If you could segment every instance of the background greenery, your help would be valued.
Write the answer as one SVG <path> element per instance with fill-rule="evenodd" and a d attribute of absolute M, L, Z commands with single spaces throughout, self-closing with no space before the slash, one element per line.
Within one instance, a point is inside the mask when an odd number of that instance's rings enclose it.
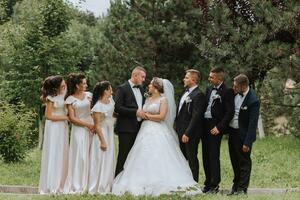
<path fill-rule="evenodd" d="M 12 111 L 28 126 L 16 126 L 19 130 L 8 128 L 7 124 L 17 124 L 17 121 L 9 122 L 13 117 L 5 117 L 6 122 L 0 124 L 0 134 L 4 141 L 11 141 L 15 155 L 22 155 L 13 160 L 8 160 L 1 156 L 5 162 L 17 161 L 25 157 L 24 150 L 36 148 L 39 136 L 38 131 L 42 134 L 43 107 L 39 99 L 42 80 L 49 75 L 60 74 L 65 76 L 71 72 L 84 72 L 88 77 L 90 91 L 97 80 L 109 79 L 115 87 L 129 78 L 131 69 L 137 65 L 147 68 L 147 83 L 154 75 L 170 79 L 175 86 L 177 99 L 182 88 L 182 78 L 186 69 L 193 68 L 200 70 L 203 77 L 200 86 L 202 90 L 207 86 L 207 76 L 211 66 L 223 66 L 227 73 L 226 82 L 230 85 L 234 76 L 243 71 L 250 77 L 252 87 L 257 91 L 262 103 L 261 111 L 267 134 L 292 134 L 299 137 L 300 121 L 300 96 L 299 92 L 300 68 L 300 2 L 296 0 L 180 0 L 113 0 L 107 16 L 97 18 L 91 13 L 81 12 L 64 0 L 0 0 L 0 99 L 3 106 L 0 110 L 3 114 L 5 108 L 13 108 L 23 104 L 28 110 Z M 295 80 L 294 89 L 285 89 L 285 83 L 288 78 Z M 280 116 L 288 122 L 282 125 L 273 120 Z M 23 140 L 10 140 L 20 133 L 26 135 Z M 8 152 L 2 145 L 1 151 Z"/>
<path fill-rule="evenodd" d="M 1 140 L 0 151 L 6 153 L 10 151 L 13 159 L 7 159 L 2 155 L 0 160 L 1 184 L 38 186 L 40 163 L 40 151 L 37 147 L 39 135 L 42 131 L 43 107 L 39 99 L 42 80 L 49 75 L 60 74 L 65 76 L 71 72 L 84 72 L 88 77 L 89 91 L 98 80 L 106 79 L 111 81 L 114 87 L 128 79 L 132 68 L 140 64 L 147 69 L 147 84 L 153 75 L 170 79 L 176 88 L 176 99 L 182 88 L 182 79 L 187 68 L 199 69 L 203 76 L 200 86 L 203 91 L 207 84 L 207 76 L 211 66 L 223 66 L 227 72 L 226 81 L 230 86 L 234 76 L 242 72 L 250 77 L 251 85 L 259 95 L 261 102 L 261 111 L 267 138 L 256 142 L 253 151 L 253 170 L 250 187 L 280 187 L 284 188 L 299 187 L 299 170 L 300 90 L 300 2 L 296 0 L 165 0 L 114 0 L 106 17 L 95 17 L 92 13 L 81 12 L 64 0 L 0 0 L 0 117 L 0 136 Z M 226 138 L 222 144 L 222 188 L 230 188 L 232 176 Z M 283 195 L 251 195 L 247 199 L 300 199 L 299 192 Z M 1 195 L 0 199 L 46 199 L 51 198 L 46 196 Z M 100 196 L 58 196 L 50 199 L 96 199 Z M 192 199 L 229 199 L 227 196 L 197 196 Z M 286 89 L 285 82 L 289 78 L 295 81 L 294 89 Z M 165 196 L 160 199 L 180 199 L 177 195 L 173 197 Z M 284 135 L 293 134 L 285 137 L 275 137 L 272 135 Z M 117 199 L 108 195 L 105 199 Z M 244 199 L 244 197 L 233 197 L 232 199 Z M 204 177 L 202 170 L 200 170 L 200 177 Z M 131 199 L 130 195 L 123 199 Z M 21 161 L 12 164 L 11 161 Z"/>

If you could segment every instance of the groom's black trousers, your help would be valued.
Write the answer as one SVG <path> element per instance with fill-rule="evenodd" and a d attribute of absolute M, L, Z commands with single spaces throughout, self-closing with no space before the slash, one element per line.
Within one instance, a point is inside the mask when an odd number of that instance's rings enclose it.
<path fill-rule="evenodd" d="M 123 167 L 129 153 L 135 141 L 137 134 L 138 133 L 133 133 L 122 132 L 118 133 L 119 143 L 118 147 L 119 147 L 117 162 L 115 174 L 116 177 L 123 169 Z"/>
<path fill-rule="evenodd" d="M 193 137 L 189 138 L 189 142 L 187 143 L 183 143 L 181 139 L 182 136 L 179 136 L 180 146 L 180 148 L 183 154 L 188 161 L 189 165 L 193 175 L 193 179 L 197 182 L 198 182 L 199 176 L 199 161 L 197 156 L 198 152 L 198 146 L 200 141 L 200 137 Z"/>
<path fill-rule="evenodd" d="M 238 129 L 229 128 L 229 137 L 228 141 L 229 151 L 232 167 L 234 172 L 234 176 L 232 190 L 235 191 L 247 191 L 247 189 L 249 185 L 251 170 L 252 163 L 250 155 L 252 151 L 250 151 L 246 153 L 242 151 L 242 148 L 243 144 L 241 139 L 240 134 Z"/>
<path fill-rule="evenodd" d="M 211 129 L 214 128 L 216 123 L 213 119 L 205 119 L 206 132 L 203 134 L 202 139 L 202 152 L 203 166 L 205 174 L 205 180 L 204 184 L 206 189 L 213 189 L 219 186 L 220 180 L 221 182 L 220 169 L 220 150 L 221 142 L 223 134 L 221 133 L 217 135 L 212 135 L 210 132 Z"/>

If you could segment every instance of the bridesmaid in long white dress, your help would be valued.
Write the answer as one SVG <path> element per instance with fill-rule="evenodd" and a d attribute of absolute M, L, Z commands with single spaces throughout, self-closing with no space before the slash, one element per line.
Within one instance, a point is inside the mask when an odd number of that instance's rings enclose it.
<path fill-rule="evenodd" d="M 90 163 L 89 186 L 89 193 L 94 194 L 98 193 L 105 194 L 110 192 L 112 184 L 114 177 L 115 168 L 114 157 L 114 120 L 113 116 L 114 106 L 114 102 L 112 98 L 112 88 L 110 82 L 106 81 L 103 81 L 96 84 L 93 91 L 92 110 L 96 133 L 93 137 L 91 148 L 90 158 L 91 164 Z"/>
<path fill-rule="evenodd" d="M 66 111 L 64 103 L 64 98 L 66 87 L 65 81 L 63 80 L 62 76 L 52 76 L 45 79 L 42 90 L 42 98 L 46 103 L 45 117 L 46 119 L 44 133 L 44 138 L 42 154 L 41 169 L 39 187 L 39 193 L 44 194 L 52 193 L 56 194 L 62 192 L 66 177 L 67 173 L 68 149 L 69 149 L 68 138 L 68 125 L 67 121 L 69 120 Z"/>
<path fill-rule="evenodd" d="M 67 98 L 65 102 L 67 105 L 70 121 L 72 122 L 71 137 L 70 141 L 69 158 L 68 174 L 65 185 L 64 189 L 64 193 L 70 193 L 72 194 L 77 193 L 79 194 L 87 192 L 88 188 L 89 160 L 89 152 L 93 131 L 94 133 L 94 127 L 91 115 L 90 104 L 92 96 L 90 92 L 86 92 L 87 84 L 85 75 L 79 74 L 70 74 L 67 81 L 68 91 Z"/>

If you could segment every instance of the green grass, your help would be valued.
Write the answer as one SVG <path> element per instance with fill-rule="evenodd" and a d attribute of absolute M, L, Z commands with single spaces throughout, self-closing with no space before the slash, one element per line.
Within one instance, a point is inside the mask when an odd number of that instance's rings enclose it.
<path fill-rule="evenodd" d="M 28 153 L 28 154 L 25 160 L 19 163 L 11 164 L 7 164 L 0 160 L 0 185 L 19 185 L 34 186 L 38 186 L 40 170 L 40 168 L 41 150 L 35 149 Z"/>
<path fill-rule="evenodd" d="M 268 137 L 264 139 L 258 139 L 254 144 L 251 156 L 252 158 L 252 172 L 250 182 L 250 187 L 255 188 L 287 188 L 300 187 L 300 138 L 296 138 L 293 136 L 288 136 L 284 137 Z M 221 152 L 221 172 L 222 176 L 221 187 L 224 188 L 230 188 L 232 183 L 233 174 L 229 156 L 227 140 L 223 140 Z M 200 171 L 202 179 L 204 177 L 203 173 L 203 169 L 201 167 Z"/>
<path fill-rule="evenodd" d="M 283 137 L 268 137 L 264 139 L 259 139 L 255 142 L 252 153 L 252 158 L 253 164 L 250 187 L 253 188 L 289 188 L 300 187 L 300 139 L 292 136 L 287 136 Z M 29 153 L 25 161 L 17 164 L 6 164 L 0 161 L 0 185 L 17 185 L 38 186 L 40 167 L 40 159 L 41 153 L 37 148 Z M 229 189 L 231 187 L 233 174 L 229 158 L 228 147 L 226 138 L 224 138 L 222 143 L 221 152 L 221 173 L 222 175 L 221 188 Z M 200 185 L 203 184 L 204 177 L 201 156 L 201 144 L 199 147 L 200 169 Z"/>
<path fill-rule="evenodd" d="M 191 198 L 187 197 L 173 196 L 163 195 L 158 198 L 152 197 L 139 197 L 135 198 L 131 196 L 123 196 L 122 199 L 124 200 L 137 199 L 156 200 L 154 199 L 167 200 L 199 200 L 197 199 L 206 200 L 245 200 L 243 199 L 250 200 L 295 200 L 300 199 L 300 193 L 286 193 L 288 194 L 274 195 L 261 195 L 235 196 L 231 196 L 229 197 L 225 195 L 200 195 L 192 197 Z M 114 196 L 109 195 L 105 196 L 95 195 L 89 195 L 67 196 L 56 196 L 28 195 L 14 195 L 0 194 L 0 199 L 2 200 L 6 199 L 13 200 L 68 200 L 100 200 L 98 199 L 105 200 L 117 200 L 122 198 Z"/>

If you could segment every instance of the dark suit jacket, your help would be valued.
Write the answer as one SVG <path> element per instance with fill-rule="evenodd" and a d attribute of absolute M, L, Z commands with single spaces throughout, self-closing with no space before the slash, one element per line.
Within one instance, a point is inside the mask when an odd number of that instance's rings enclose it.
<path fill-rule="evenodd" d="M 200 136 L 204 131 L 204 117 L 203 117 L 205 110 L 205 98 L 204 94 L 200 91 L 198 87 L 191 92 L 188 96 L 191 100 L 191 102 L 187 102 L 185 101 L 182 106 L 179 113 L 177 109 L 177 115 L 175 121 L 175 129 L 178 135 L 181 136 L 185 134 L 189 137 L 200 137 Z"/>
<path fill-rule="evenodd" d="M 256 140 L 256 132 L 259 114 L 259 110 L 260 106 L 259 100 L 252 89 L 250 89 L 243 102 L 240 109 L 239 116 L 238 120 L 241 137 L 243 144 L 249 147 L 251 147 L 253 142 Z"/>
<path fill-rule="evenodd" d="M 125 82 L 125 83 L 119 86 L 116 90 L 114 99 L 115 103 L 115 113 L 117 113 L 116 132 L 119 133 L 125 132 L 128 133 L 137 133 L 139 129 L 139 124 L 137 120 L 136 113 L 138 109 L 138 105 L 135 99 L 135 97 L 131 87 L 128 81 Z M 142 87 L 140 87 L 140 89 L 143 99 L 143 105 L 145 100 L 145 99 L 143 95 L 144 91 Z"/>
<path fill-rule="evenodd" d="M 227 131 L 228 126 L 234 115 L 234 107 L 235 109 L 234 100 L 234 93 L 233 89 L 229 88 L 228 89 L 224 83 L 219 87 L 219 88 L 216 94 L 217 94 L 221 97 L 216 99 L 212 102 L 211 112 L 213 121 L 215 122 L 215 125 L 220 132 L 223 133 Z M 209 86 L 206 91 L 206 106 L 207 108 L 208 104 L 213 87 L 214 86 Z"/>

